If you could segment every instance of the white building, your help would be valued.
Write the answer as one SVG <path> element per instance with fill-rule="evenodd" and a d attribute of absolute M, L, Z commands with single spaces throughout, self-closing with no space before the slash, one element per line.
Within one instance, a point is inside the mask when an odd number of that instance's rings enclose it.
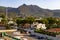
<path fill-rule="evenodd" d="M 4 18 L 0 17 L 0 23 L 1 21 L 1 20 Z"/>
<path fill-rule="evenodd" d="M 9 21 L 8 24 L 13 24 L 15 22 L 13 21 Z"/>
<path fill-rule="evenodd" d="M 15 22 L 11 20 L 11 21 L 8 22 L 8 25 L 12 26 L 10 27 L 17 28 L 17 26 L 16 22 Z M 14 25 L 9 25 L 11 24 L 12 24 Z"/>
<path fill-rule="evenodd" d="M 46 29 L 46 28 L 45 24 L 40 23 L 36 25 L 38 26 L 36 27 L 37 29 L 41 28 L 42 29 Z"/>
<path fill-rule="evenodd" d="M 36 22 L 35 22 L 30 26 L 36 28 L 37 29 L 41 28 L 42 29 L 46 29 L 46 28 L 45 24 L 40 23 Z"/>

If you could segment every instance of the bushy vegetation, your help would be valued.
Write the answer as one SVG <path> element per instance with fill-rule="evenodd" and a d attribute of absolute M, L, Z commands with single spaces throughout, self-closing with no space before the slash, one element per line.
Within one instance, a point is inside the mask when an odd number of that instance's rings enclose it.
<path fill-rule="evenodd" d="M 34 22 L 35 18 L 33 17 L 27 17 L 25 18 L 18 18 L 17 17 L 16 22 L 18 25 L 19 27 L 19 24 L 23 24 L 27 23 L 32 24 Z"/>
<path fill-rule="evenodd" d="M 30 17 L 21 18 L 17 18 L 13 19 L 18 25 L 19 26 L 21 24 L 25 24 L 26 23 L 33 24 L 31 23 L 36 22 L 46 24 L 47 29 L 56 28 L 60 28 L 60 19 L 58 18 L 48 17 L 50 18 L 43 18 L 38 20 L 34 20 L 37 18 L 33 17 L 29 16 Z M 8 18 L 7 21 L 5 15 L 1 15 L 1 16 L 3 19 L 2 20 L 2 24 L 4 22 L 6 25 L 8 22 Z"/>
<path fill-rule="evenodd" d="M 35 21 L 41 23 L 46 24 L 47 29 L 54 28 L 60 28 L 60 19 L 51 17 L 49 18 L 45 18 L 38 20 Z"/>
<path fill-rule="evenodd" d="M 31 23 L 36 22 L 46 24 L 47 29 L 54 28 L 60 28 L 60 19 L 51 17 L 47 18 L 44 18 L 37 20 L 36 21 L 34 17 L 27 17 L 25 18 L 20 18 L 16 19 L 16 23 L 19 24 L 17 25 L 26 23 L 33 24 Z"/>

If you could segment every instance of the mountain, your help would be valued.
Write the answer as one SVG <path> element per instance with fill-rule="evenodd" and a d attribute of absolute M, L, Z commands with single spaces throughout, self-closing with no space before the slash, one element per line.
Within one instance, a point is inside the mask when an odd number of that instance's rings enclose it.
<path fill-rule="evenodd" d="M 43 16 L 52 16 L 53 14 L 54 13 L 50 10 L 41 8 L 35 5 L 28 5 L 24 4 L 19 7 L 17 8 L 19 9 L 21 14 L 28 16 L 34 16 L 38 17 Z"/>
<path fill-rule="evenodd" d="M 5 13 L 5 11 L 6 7 L 0 6 L 0 15 L 4 13 Z"/>
<path fill-rule="evenodd" d="M 0 6 L 0 15 L 6 15 L 6 11 L 8 16 L 9 17 L 13 17 L 17 16 L 19 12 L 18 8 L 6 7 Z"/>
<path fill-rule="evenodd" d="M 19 12 L 18 8 L 13 8 L 9 7 L 8 6 L 7 11 L 9 17 L 13 17 L 17 16 Z"/>
<path fill-rule="evenodd" d="M 42 17 L 40 16 L 45 17 L 60 17 L 60 10 L 56 10 L 44 9 L 40 7 L 39 7 L 36 5 L 28 5 L 24 4 L 18 7 L 18 8 L 6 7 L 0 6 L 0 15 L 5 14 L 6 14 L 6 8 L 7 10 L 8 15 L 7 13 L 8 17 L 11 17 L 22 16 L 22 17 L 29 16 Z"/>
<path fill-rule="evenodd" d="M 60 10 L 51 10 L 55 13 L 54 14 L 53 16 L 58 17 L 60 17 Z"/>

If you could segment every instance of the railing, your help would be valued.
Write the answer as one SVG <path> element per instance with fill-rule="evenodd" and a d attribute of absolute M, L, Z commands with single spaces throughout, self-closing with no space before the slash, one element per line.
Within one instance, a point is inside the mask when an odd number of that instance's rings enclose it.
<path fill-rule="evenodd" d="M 11 38 L 15 40 L 20 40 L 20 39 L 13 37 L 4 32 L 2 32 L 2 37 L 6 36 L 7 37 Z"/>

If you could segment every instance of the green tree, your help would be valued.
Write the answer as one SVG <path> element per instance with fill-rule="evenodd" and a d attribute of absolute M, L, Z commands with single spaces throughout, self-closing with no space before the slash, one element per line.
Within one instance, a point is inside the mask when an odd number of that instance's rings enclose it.
<path fill-rule="evenodd" d="M 1 15 L 0 16 L 0 17 L 5 18 L 7 17 L 3 14 Z"/>
<path fill-rule="evenodd" d="M 44 24 L 48 24 L 48 20 L 46 19 L 42 19 L 40 20 L 36 20 L 36 22 L 43 23 Z"/>
<path fill-rule="evenodd" d="M 16 21 L 18 27 L 19 25 L 20 24 L 21 24 L 23 19 L 21 18 L 17 18 Z"/>
<path fill-rule="evenodd" d="M 57 22 L 58 21 L 54 18 L 51 17 L 46 19 L 50 22 L 47 24 L 53 24 Z"/>
<path fill-rule="evenodd" d="M 35 18 L 33 17 L 26 17 L 25 19 L 27 23 L 28 23 L 32 24 L 35 20 Z"/>
<path fill-rule="evenodd" d="M 49 23 L 46 25 L 47 29 L 55 28 L 59 28 L 57 26 L 57 22 L 59 22 L 55 19 L 57 18 L 55 18 L 49 17 L 51 18 L 47 18 L 47 19 Z"/>

